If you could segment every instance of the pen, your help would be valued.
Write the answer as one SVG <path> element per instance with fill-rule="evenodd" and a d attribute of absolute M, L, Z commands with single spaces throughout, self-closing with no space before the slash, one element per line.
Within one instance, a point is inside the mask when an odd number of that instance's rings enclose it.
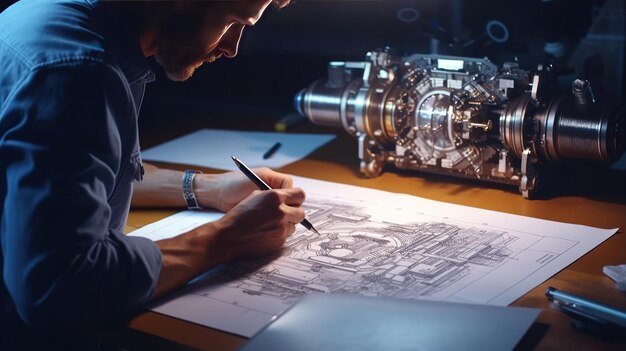
<path fill-rule="evenodd" d="M 262 190 L 271 190 L 272 188 L 268 185 L 242 162 L 235 157 L 231 156 L 232 159 L 238 168 L 252 181 Z M 320 234 L 306 218 L 300 222 L 307 230 L 311 230 L 317 234 Z"/>
<path fill-rule="evenodd" d="M 291 114 L 289 114 L 286 116 L 280 119 L 275 125 L 275 130 L 279 132 L 284 132 L 289 128 L 297 125 L 301 123 L 306 121 L 307 119 L 305 116 L 295 113 Z"/>
<path fill-rule="evenodd" d="M 558 305 L 564 311 L 574 316 L 584 320 L 605 325 L 613 325 L 626 328 L 626 312 L 620 310 L 613 307 L 560 290 L 550 287 L 548 287 L 545 293 L 549 300 Z"/>
<path fill-rule="evenodd" d="M 281 144 L 280 142 L 276 142 L 268 151 L 263 154 L 263 159 L 267 159 L 269 158 L 280 148 Z"/>

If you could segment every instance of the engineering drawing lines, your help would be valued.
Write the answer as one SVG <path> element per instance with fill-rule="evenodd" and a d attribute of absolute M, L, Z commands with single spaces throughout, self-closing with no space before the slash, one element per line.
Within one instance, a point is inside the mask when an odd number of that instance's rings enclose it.
<path fill-rule="evenodd" d="M 474 280 L 512 259 L 513 251 L 508 247 L 519 238 L 504 231 L 487 230 L 436 221 L 408 224 L 399 224 L 375 221 L 361 208 L 354 204 L 332 201 L 327 198 L 309 198 L 305 207 L 307 217 L 321 233 L 320 235 L 301 229 L 291 236 L 281 257 L 268 263 L 248 262 L 228 266 L 209 281 L 237 291 L 239 296 L 264 297 L 279 300 L 288 306 L 302 295 L 311 292 L 358 294 L 368 296 L 388 296 L 410 298 L 443 299 L 438 294 L 455 284 L 468 279 Z M 210 298 L 214 291 L 210 288 L 198 290 L 194 293 Z M 244 306 L 247 301 L 231 301 Z"/>
<path fill-rule="evenodd" d="M 195 279 L 193 283 L 155 303 L 151 309 L 157 312 L 250 338 L 304 294 L 317 292 L 342 293 L 505 306 L 514 301 L 613 235 L 618 229 L 602 229 L 520 216 L 445 203 L 399 194 L 297 177 L 298 185 L 306 189 L 315 189 L 315 194 L 308 193 L 304 207 L 308 218 L 322 234 L 316 235 L 300 226 L 290 238 L 280 256 L 251 262 L 223 265 Z M 206 211 L 184 211 L 139 229 L 131 234 L 157 240 L 177 235 L 191 227 L 219 219 L 222 214 Z"/>

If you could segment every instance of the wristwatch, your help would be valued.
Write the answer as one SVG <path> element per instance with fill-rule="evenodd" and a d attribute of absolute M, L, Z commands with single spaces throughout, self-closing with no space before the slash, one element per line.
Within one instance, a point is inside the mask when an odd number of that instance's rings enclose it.
<path fill-rule="evenodd" d="M 182 177 L 182 188 L 183 196 L 186 202 L 188 209 L 203 209 L 199 205 L 195 194 L 193 188 L 193 180 L 195 175 L 202 172 L 195 170 L 185 170 Z"/>

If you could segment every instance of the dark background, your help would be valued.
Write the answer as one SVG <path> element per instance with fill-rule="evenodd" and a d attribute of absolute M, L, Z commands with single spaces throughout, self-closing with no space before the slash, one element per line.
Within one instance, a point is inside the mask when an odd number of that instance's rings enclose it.
<path fill-rule="evenodd" d="M 268 124 L 293 111 L 293 94 L 318 79 L 326 77 L 326 64 L 332 60 L 363 60 L 367 51 L 388 46 L 394 47 L 399 54 L 430 53 L 435 49 L 441 54 L 480 57 L 487 57 L 498 64 L 517 59 L 523 68 L 534 70 L 540 62 L 554 62 L 562 73 L 564 89 L 576 77 L 590 78 L 601 101 L 619 103 L 624 102 L 624 24 L 623 1 L 569 0 L 547 1 L 533 0 L 312 0 L 301 0 L 281 10 L 269 9 L 257 25 L 244 31 L 238 56 L 233 59 L 222 59 L 200 68 L 189 81 L 183 83 L 169 82 L 155 64 L 158 80 L 149 86 L 144 104 L 144 115 L 150 115 L 150 125 L 158 124 L 172 115 L 182 118 L 187 114 L 252 114 L 268 119 Z M 504 44 L 491 41 L 485 36 L 485 24 L 491 20 L 499 20 L 509 29 L 509 38 Z M 556 58 L 544 51 L 546 41 L 561 42 L 565 49 L 563 56 Z M 618 4 L 622 11 L 611 10 L 612 19 L 602 18 L 602 7 L 607 1 Z"/>
<path fill-rule="evenodd" d="M 233 59 L 221 59 L 198 70 L 189 81 L 182 83 L 168 81 L 157 64 L 152 63 L 158 81 L 149 84 L 143 105 L 141 124 L 143 130 L 162 128 L 172 123 L 183 123 L 188 116 L 206 115 L 208 119 L 246 114 L 268 119 L 268 125 L 285 115 L 293 112 L 292 100 L 295 93 L 315 80 L 326 77 L 326 64 L 332 60 L 362 60 L 368 51 L 387 46 L 394 47 L 399 54 L 428 53 L 478 57 L 487 57 L 497 64 L 517 59 L 523 68 L 533 71 L 539 63 L 554 62 L 561 72 L 564 91 L 575 77 L 590 79 L 599 101 L 624 104 L 624 0 L 298 0 L 282 10 L 269 9 L 257 25 L 244 31 L 238 56 Z M 509 39 L 503 43 L 492 42 L 485 34 L 485 25 L 492 20 L 499 20 L 509 29 Z M 544 51 L 545 42 L 563 43 L 563 55 L 558 58 Z M 0 1 L 1 10 L 14 1 Z"/>

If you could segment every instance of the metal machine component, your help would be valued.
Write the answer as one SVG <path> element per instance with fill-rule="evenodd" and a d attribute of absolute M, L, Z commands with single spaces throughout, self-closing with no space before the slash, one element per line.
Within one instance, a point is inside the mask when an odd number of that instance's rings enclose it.
<path fill-rule="evenodd" d="M 559 95 L 555 91 L 550 67 L 540 67 L 535 73 L 520 69 L 516 63 L 506 63 L 499 68 L 487 59 L 416 54 L 404 57 L 396 57 L 384 51 L 372 51 L 360 62 L 330 62 L 328 80 L 318 80 L 295 96 L 297 111 L 315 124 L 340 127 L 358 138 L 361 170 L 368 177 L 377 177 L 388 164 L 401 169 L 421 170 L 517 186 L 524 197 L 532 197 L 536 192 L 543 165 L 572 160 L 611 161 L 617 159 L 624 149 L 624 110 L 615 106 L 601 106 L 597 104 L 589 82 L 578 79 L 573 82 L 571 93 Z"/>

